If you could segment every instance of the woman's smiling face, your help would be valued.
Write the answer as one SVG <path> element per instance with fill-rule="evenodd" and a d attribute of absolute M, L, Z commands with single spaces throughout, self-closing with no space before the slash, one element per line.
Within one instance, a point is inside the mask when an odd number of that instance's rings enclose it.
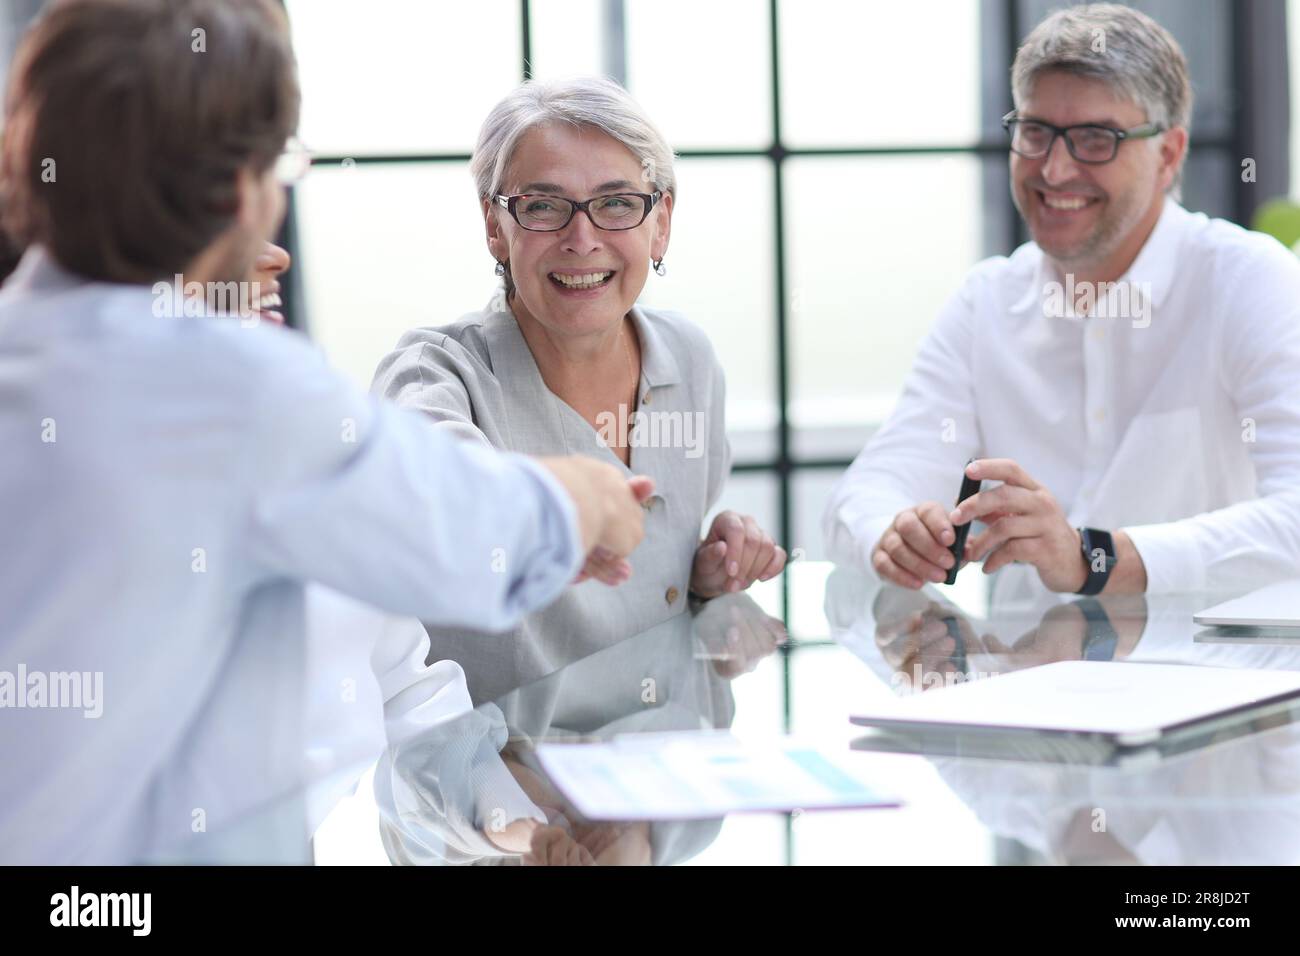
<path fill-rule="evenodd" d="M 551 232 L 526 231 L 499 204 L 484 202 L 490 252 L 499 261 L 508 261 L 515 290 L 515 302 L 544 327 L 559 334 L 583 334 L 607 328 L 630 311 L 646 281 L 650 260 L 662 258 L 668 246 L 672 198 L 666 194 L 638 227 L 619 231 L 597 229 L 587 214 L 578 210 L 565 228 Z M 520 138 L 501 188 L 504 195 L 540 193 L 579 201 L 619 193 L 652 193 L 655 187 L 644 179 L 642 162 L 628 149 L 603 131 L 561 123 L 538 125 Z"/>
<path fill-rule="evenodd" d="M 255 261 L 247 281 L 257 284 L 258 297 L 254 305 L 260 319 L 283 325 L 285 320 L 281 311 L 282 303 L 279 276 L 290 267 L 290 257 L 287 251 L 267 240 Z"/>

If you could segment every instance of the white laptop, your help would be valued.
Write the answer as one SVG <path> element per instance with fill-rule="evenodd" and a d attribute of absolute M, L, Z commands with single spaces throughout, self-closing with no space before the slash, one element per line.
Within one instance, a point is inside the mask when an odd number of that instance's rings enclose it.
<path fill-rule="evenodd" d="M 1205 736 L 1207 732 L 1248 724 L 1265 715 L 1286 720 L 1300 717 L 1300 672 L 1237 669 L 1141 662 L 1061 661 L 901 698 L 886 698 L 850 720 L 892 736 L 893 746 L 864 745 L 860 749 L 954 750 L 939 743 L 956 741 L 961 751 L 974 753 L 992 742 L 991 756 L 1008 741 L 1015 741 L 1012 751 L 1028 742 L 1088 744 L 1086 752 L 1073 745 L 1069 758 L 1103 762 L 1119 751 Z"/>
<path fill-rule="evenodd" d="M 1300 580 L 1290 580 L 1280 582 L 1203 610 L 1193 615 L 1194 622 L 1205 626 L 1237 627 L 1300 628 Z"/>

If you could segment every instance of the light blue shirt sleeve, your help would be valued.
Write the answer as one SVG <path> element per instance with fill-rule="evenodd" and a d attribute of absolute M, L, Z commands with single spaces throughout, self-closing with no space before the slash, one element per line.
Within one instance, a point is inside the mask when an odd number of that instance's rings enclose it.
<path fill-rule="evenodd" d="M 251 561 L 267 575 L 311 579 L 381 608 L 434 623 L 499 631 L 510 628 L 525 614 L 548 604 L 573 580 L 583 561 L 574 504 L 546 468 L 523 456 L 502 453 L 453 439 L 416 414 L 379 401 L 352 386 L 309 348 L 285 348 L 277 358 L 282 365 L 253 391 L 258 436 L 247 462 L 257 466 L 246 475 L 253 504 L 250 520 Z"/>

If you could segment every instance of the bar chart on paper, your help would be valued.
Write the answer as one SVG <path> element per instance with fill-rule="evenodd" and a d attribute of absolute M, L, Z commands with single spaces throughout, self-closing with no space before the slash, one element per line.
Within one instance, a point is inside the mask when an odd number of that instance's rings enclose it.
<path fill-rule="evenodd" d="M 851 753 L 836 753 L 790 736 L 760 745 L 743 744 L 726 733 L 651 734 L 620 737 L 605 743 L 572 745 L 551 744 L 538 747 L 539 758 L 553 781 L 588 818 L 605 820 L 706 818 L 733 812 L 853 808 L 898 806 L 900 801 L 874 783 L 865 771 L 867 763 Z"/>

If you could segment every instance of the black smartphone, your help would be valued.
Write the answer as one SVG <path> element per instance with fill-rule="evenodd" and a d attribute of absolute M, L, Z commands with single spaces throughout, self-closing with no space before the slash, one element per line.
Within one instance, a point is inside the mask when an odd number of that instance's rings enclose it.
<path fill-rule="evenodd" d="M 955 540 L 949 548 L 954 558 L 954 564 L 948 571 L 944 583 L 949 585 L 954 584 L 961 566 L 965 546 L 971 522 L 966 523 L 955 527 Z M 981 490 L 982 481 L 970 478 L 963 469 L 963 478 L 956 504 L 958 505 Z M 967 462 L 968 466 L 974 458 Z"/>

